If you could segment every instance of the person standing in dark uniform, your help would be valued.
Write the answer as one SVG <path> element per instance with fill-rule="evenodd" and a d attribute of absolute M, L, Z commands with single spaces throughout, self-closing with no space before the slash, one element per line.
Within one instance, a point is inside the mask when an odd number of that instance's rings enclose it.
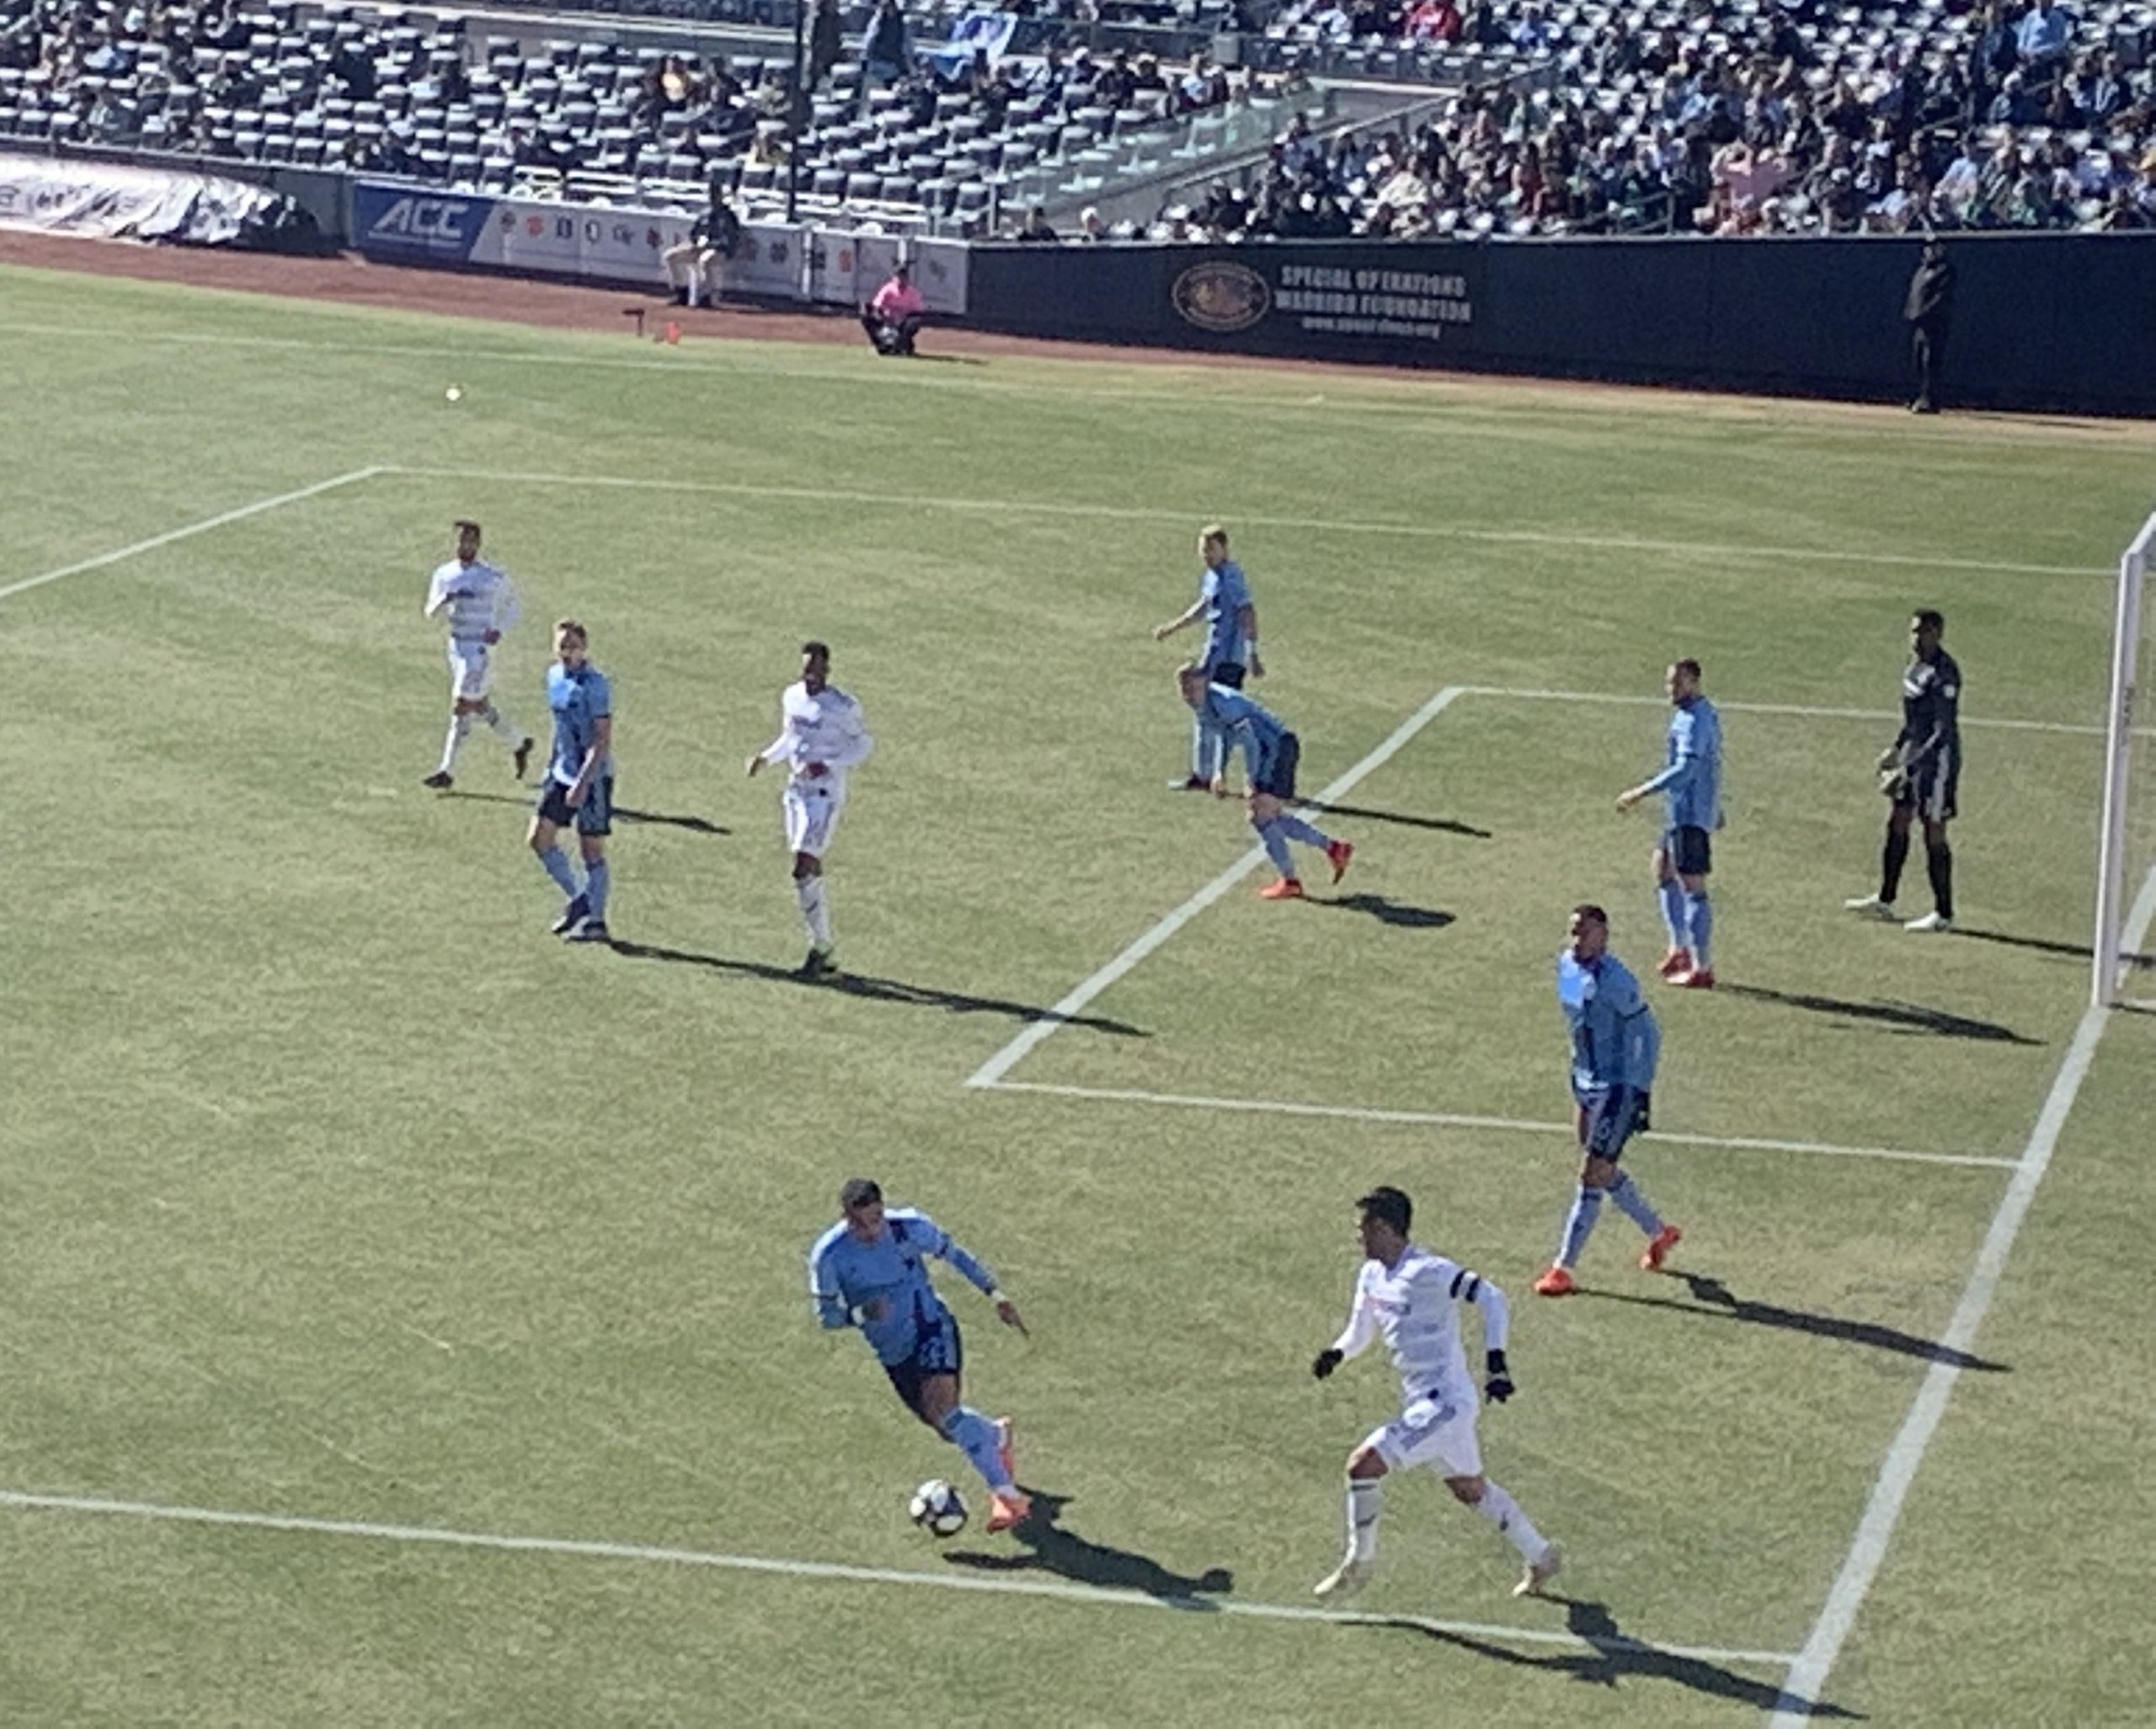
<path fill-rule="evenodd" d="M 1921 260 L 1909 283 L 1903 316 L 1911 330 L 1912 357 L 1916 382 L 1916 395 L 1908 406 L 1913 414 L 1938 413 L 1935 391 L 1951 327 L 1956 277 L 1956 265 L 1946 256 L 1943 243 L 1935 236 L 1926 240 Z"/>
<path fill-rule="evenodd" d="M 1958 730 L 1958 702 L 1962 680 L 1957 663 L 1942 649 L 1943 616 L 1927 609 L 1913 615 L 1911 629 L 1913 658 L 1903 679 L 1903 723 L 1897 739 L 1878 760 L 1881 791 L 1892 802 L 1883 848 L 1881 887 L 1877 894 L 1846 900 L 1848 910 L 1884 920 L 1898 918 L 1894 904 L 1909 847 L 1912 817 L 1921 817 L 1927 850 L 1928 872 L 1935 898 L 1935 911 L 1907 922 L 1905 930 L 1938 934 L 1952 930 L 1954 914 L 1951 854 L 1945 826 L 1956 816 L 1961 756 Z"/>

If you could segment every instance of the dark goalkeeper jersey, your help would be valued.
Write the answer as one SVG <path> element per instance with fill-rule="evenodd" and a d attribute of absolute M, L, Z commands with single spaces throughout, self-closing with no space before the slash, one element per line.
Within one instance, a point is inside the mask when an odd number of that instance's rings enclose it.
<path fill-rule="evenodd" d="M 1945 750 L 1959 758 L 1958 705 L 1962 678 L 1956 662 L 1941 648 L 1932 660 L 1913 659 L 1903 675 L 1903 724 L 1896 743 L 1904 749 L 1904 766 L 1915 767 Z"/>

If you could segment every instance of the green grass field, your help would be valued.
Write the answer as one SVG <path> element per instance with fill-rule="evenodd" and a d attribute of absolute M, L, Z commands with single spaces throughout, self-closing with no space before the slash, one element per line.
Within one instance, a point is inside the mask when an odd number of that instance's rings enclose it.
<path fill-rule="evenodd" d="M 1818 1620 L 2084 1013 L 2113 559 L 2150 505 L 2148 430 L 1303 373 L 1015 360 L 894 366 L 847 349 L 647 344 L 0 270 L 0 619 L 10 691 L 0 1195 L 0 1566 L 10 1584 L 0 1721 L 45 1724 L 1357 1723 L 1698 1725 L 1761 1721 Z M 2140 1455 L 2156 1342 L 2142 1312 L 2156 1018 L 2114 1015 L 1817 1710 L 1891 1726 L 2156 1722 L 2156 1684 L 2132 1657 L 2156 1508 Z M 1662 945 L 1645 870 L 1655 819 L 1609 803 L 1659 758 L 1662 667 L 1695 653 L 1726 716 L 1732 812 L 1716 871 L 1722 992 L 1655 995 L 1666 1031 L 1657 1127 L 1630 1162 L 1686 1237 L 1680 1280 L 1635 1271 L 1637 1235 L 1606 1219 L 1570 1302 L 1529 1298 L 1570 1192 L 1562 1039 L 1549 971 L 1572 903 L 1600 899 L 1641 971 Z M 1521 1396 L 1482 1422 L 1486 1460 L 1571 1558 L 1558 1599 L 1515 1603 L 1510 1550 L 1426 1478 L 1395 1483 L 1367 1622 L 1304 1615 L 1337 1552 L 1341 1460 L 1396 1404 L 1379 1360 L 1311 1382 L 1353 1282 L 1352 1197 L 1380 1180 L 1415 1194 L 1419 1236 L 1507 1285 Z M 1239 881 L 985 1087 L 966 1085 L 1053 1005 L 1236 862 L 1248 835 L 1234 808 L 1165 793 L 1187 735 L 1151 626 L 1188 600 L 1195 526 L 1221 517 L 1257 586 L 1272 674 L 1257 692 L 1300 729 L 1310 788 L 1352 770 L 1443 689 L 1469 686 L 1336 801 L 1358 862 L 1339 894 L 1278 907 Z M 905 1520 L 910 1486 L 963 1465 L 901 1411 L 859 1342 L 813 1326 L 801 1258 L 856 1171 L 930 1210 L 1004 1274 L 1033 1328 L 1023 1343 L 958 1286 L 974 1402 L 1012 1414 L 1052 1528 L 934 1545 Z M 475 738 L 452 798 L 429 795 L 446 682 L 423 584 L 467 513 L 525 592 L 499 691 L 536 729 L 549 617 L 581 616 L 618 697 L 617 951 L 563 947 L 499 745 Z M 1872 887 L 1882 804 L 1869 787 L 1914 604 L 1945 609 L 1972 718 L 1956 841 L 1966 935 L 1932 942 L 1843 920 L 1839 899 Z M 877 737 L 831 862 L 846 985 L 804 988 L 773 782 L 740 778 L 808 634 L 827 636 Z"/>

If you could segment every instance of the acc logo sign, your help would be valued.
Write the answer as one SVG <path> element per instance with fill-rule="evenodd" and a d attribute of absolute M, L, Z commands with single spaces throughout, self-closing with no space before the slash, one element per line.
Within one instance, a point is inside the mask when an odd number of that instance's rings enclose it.
<path fill-rule="evenodd" d="M 465 239 L 462 225 L 473 203 L 463 200 L 408 196 L 397 199 L 372 225 L 368 237 L 398 237 L 420 241 L 462 244 Z"/>
<path fill-rule="evenodd" d="M 1229 260 L 1212 260 L 1189 266 L 1176 278 L 1170 293 L 1175 310 L 1187 323 L 1205 331 L 1225 334 L 1242 331 L 1257 323 L 1271 307 L 1269 285 L 1254 269 Z"/>

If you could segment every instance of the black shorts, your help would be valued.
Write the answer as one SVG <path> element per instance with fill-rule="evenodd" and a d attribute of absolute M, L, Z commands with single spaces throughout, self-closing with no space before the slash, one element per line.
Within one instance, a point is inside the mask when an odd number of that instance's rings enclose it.
<path fill-rule="evenodd" d="M 1907 776 L 1903 788 L 1894 802 L 1897 808 L 1911 809 L 1921 820 L 1946 822 L 1956 817 L 1959 766 L 1958 750 L 1951 744 L 1941 746 L 1933 755 Z"/>
<path fill-rule="evenodd" d="M 591 782 L 583 803 L 572 811 L 566 800 L 568 786 L 549 777 L 536 808 L 538 817 L 559 827 L 572 826 L 579 835 L 604 836 L 611 833 L 614 781 L 611 774 Z"/>
<path fill-rule="evenodd" d="M 1586 1114 L 1586 1129 L 1582 1146 L 1588 1154 L 1613 1162 L 1618 1160 L 1630 1138 L 1649 1131 L 1651 1093 L 1631 1086 L 1613 1086 L 1575 1096 Z"/>
<path fill-rule="evenodd" d="M 1711 872 L 1711 840 L 1709 830 L 1696 825 L 1678 825 L 1665 831 L 1662 845 L 1673 869 L 1680 875 L 1706 875 Z"/>
<path fill-rule="evenodd" d="M 939 1321 L 921 1326 L 913 1354 L 899 1363 L 883 1365 L 887 1376 L 903 1402 L 917 1416 L 922 1415 L 921 1384 L 930 1377 L 941 1374 L 958 1375 L 963 1361 L 962 1337 L 956 1319 L 946 1313 Z"/>
<path fill-rule="evenodd" d="M 1240 691 L 1244 686 L 1246 675 L 1246 667 L 1242 664 L 1229 661 L 1224 661 L 1205 667 L 1204 671 L 1208 681 Z"/>
<path fill-rule="evenodd" d="M 1287 802 L 1296 798 L 1296 776 L 1299 756 L 1299 744 L 1297 734 L 1289 732 L 1283 734 L 1260 771 L 1253 776 L 1252 790 Z"/>

